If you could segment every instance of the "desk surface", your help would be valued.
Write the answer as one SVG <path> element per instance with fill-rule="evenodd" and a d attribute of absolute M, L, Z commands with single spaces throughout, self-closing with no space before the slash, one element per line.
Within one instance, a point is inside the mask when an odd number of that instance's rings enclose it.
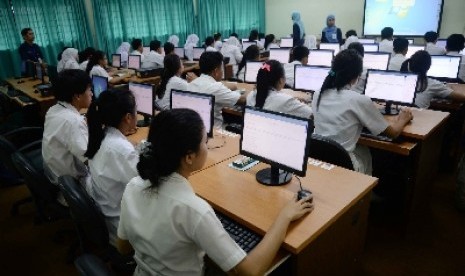
<path fill-rule="evenodd" d="M 269 229 L 280 211 L 299 189 L 298 181 L 294 177 L 289 184 L 277 187 L 270 187 L 259 184 L 255 179 L 257 171 L 267 167 L 267 164 L 260 163 L 246 172 L 242 172 L 228 167 L 230 159 L 191 176 L 189 180 L 197 194 L 209 202 L 214 208 L 256 232 L 262 235 Z M 313 192 L 315 209 L 312 213 L 291 224 L 283 245 L 285 249 L 294 254 L 299 253 L 311 242 L 315 239 L 357 201 L 370 192 L 377 182 L 375 178 L 334 166 L 330 171 L 314 165 L 308 165 L 307 177 L 301 178 L 302 186 Z"/>
<path fill-rule="evenodd" d="M 10 79 L 6 79 L 6 82 L 12 86 L 15 89 L 20 91 L 29 97 L 39 102 L 51 101 L 55 100 L 54 96 L 42 97 L 40 93 L 35 93 L 36 90 L 34 86 L 37 85 L 41 84 L 41 80 L 37 79 L 25 78 L 18 79 L 12 78 L 8 78 Z M 48 77 L 45 77 L 45 80 L 48 81 Z M 18 83 L 19 81 L 23 81 L 22 83 Z"/>

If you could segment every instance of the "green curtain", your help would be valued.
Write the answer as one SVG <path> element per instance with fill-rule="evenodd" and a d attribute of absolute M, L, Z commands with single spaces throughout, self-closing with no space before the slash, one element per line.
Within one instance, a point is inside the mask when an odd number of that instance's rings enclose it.
<path fill-rule="evenodd" d="M 93 0 L 93 9 L 99 48 L 109 54 L 114 53 L 120 44 L 124 41 L 130 42 L 133 38 L 139 38 L 143 40 L 144 45 L 148 45 L 151 40 L 157 39 L 164 43 L 170 35 L 174 34 L 179 36 L 181 46 L 189 34 L 193 33 L 194 27 L 194 9 L 192 0 L 159 0 L 155 1 L 139 0 Z"/>
<path fill-rule="evenodd" d="M 198 0 L 198 34 L 201 40 L 204 40 L 207 36 L 211 36 L 215 33 L 218 32 L 222 33 L 223 37 L 227 38 L 231 32 L 236 32 L 240 38 L 247 37 L 252 29 L 256 29 L 260 32 L 265 32 L 265 0 Z"/>
<path fill-rule="evenodd" d="M 20 57 L 17 49 L 21 43 L 20 36 L 17 32 L 14 22 L 13 15 L 11 8 L 8 1 L 0 1 L 0 32 L 2 37 L 0 40 L 0 79 L 3 79 L 14 76 L 20 76 Z"/>
<path fill-rule="evenodd" d="M 46 62 L 53 65 L 57 65 L 57 56 L 64 46 L 73 47 L 82 50 L 87 47 L 94 45 L 90 31 L 83 0 L 12 0 L 17 33 L 20 33 L 21 29 L 27 27 L 32 28 L 35 34 L 35 43 L 40 46 Z"/>

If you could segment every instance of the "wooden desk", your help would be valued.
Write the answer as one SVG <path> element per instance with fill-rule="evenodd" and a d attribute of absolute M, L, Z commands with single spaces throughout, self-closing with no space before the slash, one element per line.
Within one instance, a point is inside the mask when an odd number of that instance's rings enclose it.
<path fill-rule="evenodd" d="M 370 195 L 371 190 L 377 182 L 375 178 L 337 167 L 327 170 L 315 165 L 308 165 L 307 177 L 301 178 L 302 186 L 312 191 L 314 196 L 315 210 L 300 220 L 291 224 L 283 244 L 282 248 L 291 253 L 292 275 L 307 275 L 311 271 L 311 275 L 330 275 L 346 273 L 358 265 L 354 262 L 363 250 Z M 298 182 L 295 177 L 287 186 L 271 187 L 260 185 L 255 179 L 257 171 L 268 166 L 262 163 L 245 172 L 237 171 L 227 166 L 232 161 L 228 160 L 192 175 L 189 179 L 196 193 L 210 203 L 217 210 L 241 224 L 262 235 L 266 233 L 285 204 L 292 198 L 299 188 Z"/>

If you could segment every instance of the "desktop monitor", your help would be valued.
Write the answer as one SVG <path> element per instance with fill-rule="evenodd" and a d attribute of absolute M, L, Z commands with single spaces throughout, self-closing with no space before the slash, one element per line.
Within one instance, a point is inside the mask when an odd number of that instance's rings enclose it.
<path fill-rule="evenodd" d="M 154 87 L 150 84 L 143 84 L 129 82 L 129 89 L 134 95 L 136 103 L 137 109 L 137 113 L 142 114 L 145 119 L 137 122 L 137 126 L 139 127 L 150 126 L 150 121 L 153 116 L 154 110 L 154 106 L 155 94 Z"/>
<path fill-rule="evenodd" d="M 291 48 L 274 48 L 269 50 L 270 53 L 269 60 L 276 60 L 283 64 L 285 64 L 289 63 L 290 53 Z"/>
<path fill-rule="evenodd" d="M 107 90 L 108 88 L 108 79 L 109 78 L 100 76 L 94 75 L 92 77 L 92 90 L 94 99 L 98 99 L 98 98 L 102 92 Z"/>
<path fill-rule="evenodd" d="M 414 44 L 414 39 L 407 39 L 409 43 L 410 44 Z"/>
<path fill-rule="evenodd" d="M 130 69 L 139 70 L 141 67 L 141 56 L 139 55 L 130 55 L 128 56 L 128 60 L 127 67 Z"/>
<path fill-rule="evenodd" d="M 431 66 L 427 73 L 427 77 L 428 76 L 436 78 L 455 79 L 459 78 L 458 77 L 459 69 L 462 57 L 459 56 L 435 55 L 431 55 Z"/>
<path fill-rule="evenodd" d="M 379 50 L 379 44 L 375 43 L 362 43 L 362 45 L 364 48 L 364 52 L 378 52 Z"/>
<path fill-rule="evenodd" d="M 45 72 L 44 68 L 43 68 L 41 63 L 37 62 L 35 64 L 34 62 L 35 70 L 35 78 L 41 80 L 41 83 L 44 84 L 45 84 Z"/>
<path fill-rule="evenodd" d="M 174 53 L 179 56 L 179 58 L 183 59 L 184 57 L 184 48 L 182 47 L 175 47 L 174 49 Z"/>
<path fill-rule="evenodd" d="M 121 54 L 112 54 L 112 67 L 118 68 L 122 67 L 121 62 Z"/>
<path fill-rule="evenodd" d="M 305 176 L 307 167 L 308 153 L 308 144 L 310 132 L 310 120 L 285 114 L 252 107 L 246 106 L 244 111 L 242 135 L 240 141 L 240 153 L 268 164 L 272 167 L 258 171 L 256 177 L 257 181 L 265 185 L 271 185 L 273 186 L 286 184 L 292 179 L 292 173 L 301 176 Z"/>
<path fill-rule="evenodd" d="M 205 52 L 205 48 L 201 47 L 194 47 L 193 50 L 193 60 L 199 60 L 201 55 Z"/>
<path fill-rule="evenodd" d="M 171 90 L 170 107 L 171 109 L 182 108 L 186 108 L 191 109 L 195 111 L 199 114 L 202 119 L 207 132 L 208 137 L 213 138 L 214 112 L 215 99 L 214 95 L 210 94 L 199 93 L 186 91 L 176 90 Z"/>
<path fill-rule="evenodd" d="M 247 38 L 242 38 L 241 41 L 242 45 L 244 42 L 249 42 L 249 39 Z"/>
<path fill-rule="evenodd" d="M 331 67 L 332 62 L 334 55 L 334 51 L 332 50 L 310 50 L 308 61 L 308 65 L 319 66 L 324 66 Z"/>
<path fill-rule="evenodd" d="M 262 38 L 258 41 L 263 45 L 265 44 L 265 38 Z"/>
<path fill-rule="evenodd" d="M 438 39 L 436 43 L 436 46 L 440 47 L 445 49 L 446 48 L 447 40 L 448 39 Z"/>
<path fill-rule="evenodd" d="M 378 52 L 365 52 L 363 60 L 363 67 L 367 69 L 387 70 L 390 59 L 390 53 Z"/>
<path fill-rule="evenodd" d="M 331 69 L 330 67 L 318 66 L 312 66 L 296 64 L 294 72 L 294 90 L 298 90 L 312 92 L 320 90 L 324 81 L 328 74 Z"/>
<path fill-rule="evenodd" d="M 249 83 L 256 83 L 257 75 L 260 68 L 262 67 L 263 63 L 264 62 L 250 62 L 248 61 L 247 63 L 246 61 L 244 82 Z"/>
<path fill-rule="evenodd" d="M 280 43 L 280 47 L 285 48 L 292 48 L 293 46 L 293 39 L 291 38 L 281 38 Z"/>
<path fill-rule="evenodd" d="M 406 105 L 410 106 L 414 104 L 418 75 L 413 73 L 407 72 L 376 70 L 370 70 L 368 71 L 364 94 L 373 100 L 377 101 L 381 101 L 386 103 L 385 109 L 380 112 L 386 115 L 394 115 L 398 114 L 397 110 L 392 110 L 390 105 L 395 104 Z"/>
<path fill-rule="evenodd" d="M 249 46 L 253 45 L 257 45 L 257 42 L 255 41 L 244 41 L 242 44 L 242 50 L 245 51 Z"/>
<path fill-rule="evenodd" d="M 407 58 L 405 59 L 409 59 L 412 55 L 418 51 L 423 50 L 425 50 L 425 46 L 423 45 L 416 45 L 410 44 L 408 47 L 408 51 L 405 57 Z"/>
<path fill-rule="evenodd" d="M 147 56 L 150 52 L 150 47 L 143 47 L 143 52 L 141 53 L 145 56 Z"/>
<path fill-rule="evenodd" d="M 335 56 L 339 53 L 340 49 L 340 47 L 339 43 L 320 43 L 320 45 L 319 49 L 328 50 L 333 50 L 334 52 L 334 56 Z"/>
<path fill-rule="evenodd" d="M 359 38 L 358 41 L 359 43 L 364 44 L 375 44 L 376 42 L 374 38 L 373 39 L 369 38 Z"/>

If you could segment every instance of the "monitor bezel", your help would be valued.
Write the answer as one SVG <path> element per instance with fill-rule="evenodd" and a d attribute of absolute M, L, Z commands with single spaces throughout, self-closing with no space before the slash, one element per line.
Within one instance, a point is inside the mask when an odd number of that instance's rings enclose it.
<path fill-rule="evenodd" d="M 138 70 L 141 69 L 142 64 L 141 63 L 141 55 L 128 55 L 128 59 L 127 64 L 128 69 Z M 139 68 L 128 67 L 130 66 L 129 58 L 130 59 L 132 57 L 138 57 Z"/>
<path fill-rule="evenodd" d="M 142 85 L 151 87 L 152 99 L 151 103 L 152 109 L 151 107 L 152 113 L 150 114 L 143 112 L 140 111 L 136 109 L 136 111 L 137 113 L 143 115 L 144 117 L 146 116 L 150 116 L 148 117 L 153 118 L 154 116 L 154 108 L 155 110 L 154 102 L 156 98 L 155 87 L 153 84 L 147 83 L 143 83 L 129 82 L 128 85 L 128 90 L 132 92 L 134 95 L 134 92 L 130 89 L 131 85 L 137 85 L 141 86 Z M 137 102 L 136 103 L 137 105 Z"/>
<path fill-rule="evenodd" d="M 193 59 L 194 61 L 198 61 L 200 60 L 200 56 L 206 51 L 206 49 L 202 47 L 193 47 L 192 53 Z M 196 58 L 194 54 L 195 50 L 196 49 L 202 49 L 202 52 L 198 58 Z"/>
<path fill-rule="evenodd" d="M 247 64 L 250 63 L 259 63 L 263 65 L 265 63 L 261 61 L 247 61 L 245 66 L 244 73 L 244 78 L 243 82 L 245 83 L 254 84 L 256 83 L 256 79 L 254 82 L 249 82 L 246 80 L 247 70 L 247 66 L 248 68 Z"/>
<path fill-rule="evenodd" d="M 341 46 L 340 44 L 336 42 L 337 43 L 329 42 L 321 42 L 319 45 L 318 50 L 333 50 L 333 59 L 335 55 L 336 55 L 333 49 L 321 49 L 321 45 L 323 44 L 324 45 L 334 45 L 339 47 L 339 51 L 338 52 L 342 51 L 341 50 Z"/>
<path fill-rule="evenodd" d="M 326 65 L 313 65 L 309 64 L 311 61 L 311 53 L 314 52 L 330 52 L 332 53 L 332 57 L 331 62 L 332 63 L 333 58 L 334 60 L 334 50 L 328 49 L 313 49 L 309 51 L 309 55 L 308 57 L 309 61 L 308 65 L 315 66 L 328 66 Z M 331 66 L 330 64 L 329 66 Z"/>
<path fill-rule="evenodd" d="M 293 46 L 293 38 L 289 37 L 281 37 L 280 40 L 279 44 L 280 48 L 292 48 Z M 281 46 L 281 42 L 283 39 L 292 41 L 292 42 L 291 46 Z"/>
<path fill-rule="evenodd" d="M 271 52 L 274 51 L 288 51 L 288 61 L 285 63 L 283 63 L 279 62 L 282 64 L 289 64 L 290 62 L 289 63 L 291 51 L 292 48 L 286 47 L 281 47 L 279 48 L 270 48 L 269 51 L 270 53 L 269 60 L 273 59 L 271 57 Z"/>
<path fill-rule="evenodd" d="M 96 75 L 92 75 L 91 82 L 92 80 L 92 85 L 91 89 L 93 94 L 93 97 L 95 100 L 98 99 L 98 98 L 102 92 L 107 90 L 109 89 L 109 85 L 108 78 L 106 77 Z M 104 79 L 106 79 L 107 86 L 105 87 L 108 88 L 104 90 L 98 95 L 96 95 L 94 85 L 94 78 L 96 79 L 100 79 L 99 78 L 103 80 Z"/>
<path fill-rule="evenodd" d="M 427 48 L 426 47 L 425 45 L 417 44 L 409 44 L 408 47 L 409 50 L 412 46 L 415 47 L 421 47 L 423 51 Z M 420 51 L 419 49 L 418 51 Z M 406 56 L 407 58 L 407 55 Z"/>
<path fill-rule="evenodd" d="M 294 82 L 293 89 L 297 91 L 300 91 L 312 93 L 317 92 L 313 90 L 312 90 L 297 88 L 296 87 L 296 72 L 297 67 L 304 67 L 319 68 L 330 69 L 332 68 L 328 66 L 316 65 L 309 65 L 299 64 L 295 64 L 294 67 Z"/>
<path fill-rule="evenodd" d="M 174 47 L 174 52 L 177 56 L 176 51 L 176 49 L 181 49 L 183 51 L 183 55 L 181 56 L 178 55 L 180 59 L 183 59 L 185 56 L 185 49 L 182 47 Z"/>
<path fill-rule="evenodd" d="M 385 52 L 377 52 L 367 51 L 369 52 L 365 52 L 364 55 L 363 59 L 364 61 L 367 55 L 367 54 L 380 55 L 387 55 L 389 56 L 388 59 L 386 66 L 386 69 L 376 69 L 366 68 L 369 70 L 375 70 L 388 71 L 388 69 L 392 55 L 391 53 Z M 365 69 L 365 66 L 364 67 Z"/>
<path fill-rule="evenodd" d="M 241 43 L 242 47 L 242 52 L 245 52 L 248 47 L 249 47 L 253 44 L 253 45 L 257 46 L 258 45 L 257 41 L 244 41 Z M 251 45 L 249 45 L 249 46 L 245 48 L 244 47 L 244 43 L 251 43 Z"/>
<path fill-rule="evenodd" d="M 117 68 L 121 68 L 122 66 L 122 58 L 121 56 L 123 55 L 119 54 L 113 54 L 111 55 L 112 57 L 112 61 L 111 66 Z M 120 66 L 114 66 L 114 58 L 115 56 L 119 56 Z"/>
<path fill-rule="evenodd" d="M 376 39 L 374 38 L 369 38 L 363 37 L 365 38 L 359 38 L 358 41 L 359 43 L 364 44 L 377 44 L 376 41 Z M 369 40 L 374 42 L 364 42 L 359 40 Z"/>
<path fill-rule="evenodd" d="M 436 76 L 432 76 L 428 75 L 429 69 L 426 75 L 429 77 L 436 79 L 439 79 L 447 82 L 451 81 L 450 82 L 458 81 L 457 80 L 459 77 L 460 70 L 460 66 L 462 62 L 463 56 L 442 55 L 441 55 L 430 55 L 431 57 L 431 66 L 433 58 L 459 58 L 459 63 L 457 69 L 457 76 L 454 78 L 440 77 Z"/>
<path fill-rule="evenodd" d="M 368 53 L 373 52 L 379 52 L 379 43 L 361 43 L 364 48 L 364 52 L 370 52 Z M 374 46 L 372 45 L 376 46 L 377 50 L 375 51 L 365 51 L 365 46 L 364 45 Z"/>

